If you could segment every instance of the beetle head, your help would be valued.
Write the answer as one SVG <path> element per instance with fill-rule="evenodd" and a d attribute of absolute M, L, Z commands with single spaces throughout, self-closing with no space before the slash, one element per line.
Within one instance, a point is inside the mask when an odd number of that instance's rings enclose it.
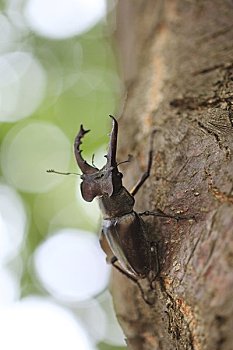
<path fill-rule="evenodd" d="M 99 170 L 99 169 L 95 167 L 88 164 L 83 158 L 81 154 L 82 150 L 80 150 L 81 141 L 84 136 L 90 130 L 84 130 L 82 124 L 78 134 L 75 139 L 74 149 L 76 160 L 82 172 L 81 178 L 83 181 L 81 184 L 81 192 L 84 199 L 89 202 L 93 200 L 95 197 L 100 196 L 106 195 L 111 196 L 119 191 L 122 186 L 122 174 L 118 171 L 116 159 L 117 144 L 118 124 L 114 117 L 110 116 L 113 121 L 112 132 L 111 130 L 108 152 L 106 156 L 107 161 L 103 168 Z"/>

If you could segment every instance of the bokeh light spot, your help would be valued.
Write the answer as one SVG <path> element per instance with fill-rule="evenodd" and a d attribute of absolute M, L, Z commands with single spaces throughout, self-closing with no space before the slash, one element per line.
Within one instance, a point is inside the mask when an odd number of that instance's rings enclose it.
<path fill-rule="evenodd" d="M 74 311 L 82 321 L 89 334 L 91 338 L 96 343 L 103 341 L 105 337 L 107 330 L 107 326 L 108 318 L 104 310 L 100 304 L 96 299 L 92 299 L 85 302 L 79 303 L 77 307 L 74 306 Z"/>
<path fill-rule="evenodd" d="M 124 346 L 126 345 L 125 341 L 125 337 L 123 332 L 117 320 L 113 304 L 112 297 L 109 292 L 110 291 L 105 291 L 98 299 L 103 309 L 105 310 L 107 318 L 106 331 L 103 341 L 113 346 Z"/>
<path fill-rule="evenodd" d="M 101 292 L 107 286 L 109 277 L 110 270 L 105 261 L 105 257 L 100 248 L 98 238 L 93 234 L 89 232 L 72 229 L 67 228 L 59 231 L 49 238 L 40 246 L 37 249 L 34 256 L 34 262 L 36 274 L 45 288 L 55 297 L 61 300 L 69 302 L 82 301 L 90 298 Z"/>
<path fill-rule="evenodd" d="M 1 331 L 0 344 L 0 348 L 6 350 L 24 349 L 25 350 L 52 350 L 50 349 L 62 350 L 66 349 L 73 350 L 92 350 L 96 349 L 88 338 L 85 330 L 75 317 L 67 310 L 41 298 L 31 297 L 18 302 L 9 307 L 2 308 L 0 314 L 0 327 Z"/>
<path fill-rule="evenodd" d="M 4 35 L 1 35 L 0 40 L 0 52 L 3 52 L 10 49 L 13 46 L 12 43 L 15 39 L 15 33 L 14 28 L 6 16 L 1 13 L 0 14 L 0 33 L 4 33 Z"/>
<path fill-rule="evenodd" d="M 8 305 L 17 300 L 20 294 L 20 287 L 19 282 L 14 274 L 6 268 L 2 267 L 0 267 L 0 279 L 1 283 L 0 294 L 0 307 L 4 305 Z"/>
<path fill-rule="evenodd" d="M 19 252 L 19 250 L 24 240 L 26 229 L 27 222 L 27 218 L 24 205 L 20 197 L 14 189 L 10 187 L 0 183 L 0 248 L 0 262 L 4 263 L 15 257 Z"/>
<path fill-rule="evenodd" d="M 25 16 L 30 28 L 40 35 L 43 36 L 55 39 L 64 39 L 84 32 L 88 30 L 104 17 L 106 13 L 106 5 L 105 0 L 87 0 L 83 1 L 79 0 L 59 0 L 61 1 L 53 0 L 29 0 L 26 5 L 25 10 Z"/>
<path fill-rule="evenodd" d="M 46 85 L 46 74 L 40 63 L 33 57 L 31 53 L 23 52 L 19 52 L 8 53 L 0 56 L 0 74 L 1 78 L 0 83 L 0 121 L 14 122 L 20 119 L 30 116 L 38 107 L 44 98 Z"/>
<path fill-rule="evenodd" d="M 54 176 L 45 172 L 48 169 L 68 169 L 71 152 L 71 147 L 69 141 L 65 135 L 57 126 L 44 122 L 34 122 L 34 121 L 20 129 L 17 127 L 13 128 L 5 137 L 2 146 L 1 159 L 1 165 L 3 173 L 6 179 L 17 188 L 26 192 L 45 192 L 54 187 L 64 179 L 62 176 Z"/>

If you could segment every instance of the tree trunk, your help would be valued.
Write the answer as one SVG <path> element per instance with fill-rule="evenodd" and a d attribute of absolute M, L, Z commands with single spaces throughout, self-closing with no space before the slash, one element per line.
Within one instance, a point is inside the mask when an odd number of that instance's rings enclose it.
<path fill-rule="evenodd" d="M 122 71 L 126 88 L 126 94 L 119 132 L 120 160 L 124 160 L 130 152 L 134 155 L 134 160 L 128 165 L 122 165 L 126 187 L 130 188 L 146 168 L 150 134 L 155 129 L 153 165 L 150 177 L 136 196 L 137 211 L 159 209 L 171 214 L 195 215 L 196 221 L 186 220 L 178 221 L 160 218 L 148 219 L 150 239 L 158 242 L 160 272 L 155 284 L 155 303 L 152 307 L 145 303 L 137 286 L 118 271 L 114 271 L 111 286 L 117 316 L 126 336 L 128 348 L 140 350 L 158 349 L 227 350 L 233 349 L 233 143 L 233 60 L 233 2 L 229 0 L 184 1 L 178 0 L 120 0 L 118 5 L 117 32 Z"/>

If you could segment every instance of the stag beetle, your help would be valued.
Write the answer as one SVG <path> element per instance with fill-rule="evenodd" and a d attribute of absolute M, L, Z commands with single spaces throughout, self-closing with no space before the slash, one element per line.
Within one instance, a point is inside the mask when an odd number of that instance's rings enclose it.
<path fill-rule="evenodd" d="M 81 194 L 85 201 L 90 202 L 97 196 L 103 217 L 102 229 L 100 239 L 100 244 L 107 256 L 107 261 L 138 285 L 142 293 L 143 298 L 149 305 L 150 303 L 145 296 L 139 281 L 146 278 L 151 284 L 155 279 L 159 271 L 158 259 L 156 245 L 148 240 L 148 236 L 145 223 L 142 217 L 150 215 L 164 217 L 180 218 L 175 216 L 167 215 L 161 211 L 137 213 L 134 211 L 135 195 L 149 176 L 152 164 L 152 146 L 153 136 L 152 134 L 147 170 L 142 176 L 134 188 L 129 192 L 122 184 L 122 174 L 118 169 L 119 164 L 116 159 L 118 128 L 118 124 L 115 117 L 111 116 L 113 124 L 110 136 L 108 152 L 106 156 L 107 160 L 106 164 L 100 170 L 94 166 L 89 165 L 82 157 L 80 147 L 82 143 L 82 137 L 91 130 L 85 130 L 81 124 L 79 132 L 75 139 L 74 146 L 74 151 L 77 163 L 82 172 Z M 109 258 L 109 252 L 113 254 Z"/>

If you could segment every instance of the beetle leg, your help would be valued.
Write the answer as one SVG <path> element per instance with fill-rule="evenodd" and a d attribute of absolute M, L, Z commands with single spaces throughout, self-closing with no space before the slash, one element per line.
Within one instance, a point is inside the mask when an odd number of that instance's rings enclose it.
<path fill-rule="evenodd" d="M 138 282 L 136 277 L 133 276 L 128 273 L 123 269 L 120 266 L 116 265 L 116 263 L 118 260 L 119 259 L 115 256 L 114 255 L 111 259 L 110 263 L 119 271 L 123 274 L 128 278 L 132 280 L 132 281 L 136 283 Z"/>
<path fill-rule="evenodd" d="M 126 271 L 119 266 L 115 264 L 118 260 L 118 259 L 113 253 L 111 249 L 105 236 L 102 231 L 101 233 L 100 240 L 99 239 L 101 247 L 107 256 L 106 260 L 107 262 L 107 263 L 111 264 L 119 271 L 134 282 L 137 283 L 137 278 L 131 275 Z"/>
<path fill-rule="evenodd" d="M 128 273 L 118 265 L 116 265 L 118 258 L 115 256 L 114 255 L 109 245 L 105 236 L 102 230 L 100 237 L 100 243 L 101 247 L 105 253 L 107 257 L 106 258 L 107 263 L 112 264 L 112 266 L 118 270 L 121 273 L 128 278 L 137 285 L 141 293 L 143 300 L 150 306 L 154 304 L 155 303 L 152 303 L 148 300 L 147 299 L 143 290 L 139 282 L 136 277 L 133 276 Z"/>
<path fill-rule="evenodd" d="M 125 276 L 135 283 L 136 283 L 141 293 L 143 299 L 148 305 L 152 306 L 154 303 L 155 302 L 150 302 L 146 297 L 144 291 L 137 278 L 134 277 L 121 268 L 120 266 L 116 265 L 116 263 L 118 260 L 116 256 L 113 256 L 111 260 L 111 263 L 113 266 L 114 267 Z M 153 289 L 152 287 L 151 289 Z"/>
<path fill-rule="evenodd" d="M 133 197 L 138 191 L 150 175 L 151 167 L 152 167 L 153 153 L 153 141 L 154 135 L 156 131 L 157 130 L 153 131 L 151 135 L 150 146 L 149 154 L 148 159 L 147 169 L 145 173 L 143 174 L 142 175 L 140 179 L 133 188 L 130 192 L 130 193 Z"/>
<path fill-rule="evenodd" d="M 195 220 L 195 216 L 188 216 L 172 215 L 164 213 L 164 212 L 159 209 L 155 210 L 157 211 L 147 211 L 140 213 L 137 214 L 140 216 L 154 216 L 158 217 L 171 218 L 177 220 L 177 221 L 182 220 Z"/>

